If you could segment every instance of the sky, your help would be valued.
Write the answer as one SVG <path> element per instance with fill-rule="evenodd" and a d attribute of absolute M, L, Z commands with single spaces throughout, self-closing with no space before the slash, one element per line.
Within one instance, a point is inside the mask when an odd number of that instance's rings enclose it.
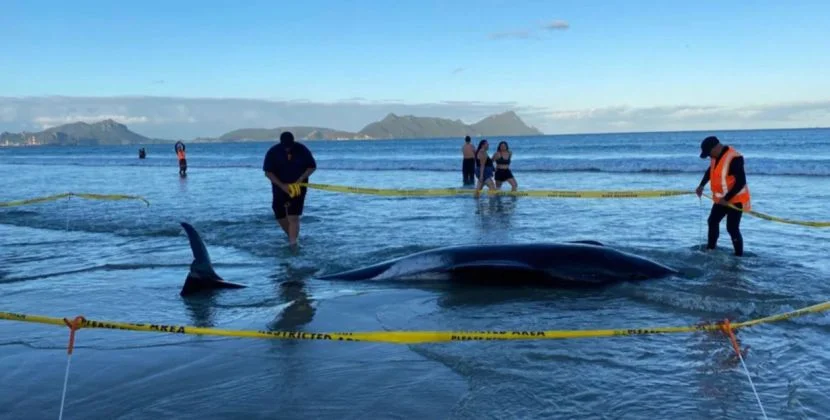
<path fill-rule="evenodd" d="M 461 119 L 470 123 L 494 113 L 513 110 L 527 123 L 547 133 L 810 127 L 830 126 L 830 24 L 830 1 L 606 1 L 591 0 L 569 1 L 424 0 L 414 1 L 210 1 L 74 2 L 33 0 L 4 3 L 0 26 L 0 130 L 34 130 L 68 122 L 112 118 L 147 136 L 172 137 L 216 136 L 236 128 L 311 125 L 356 131 L 389 113 Z"/>

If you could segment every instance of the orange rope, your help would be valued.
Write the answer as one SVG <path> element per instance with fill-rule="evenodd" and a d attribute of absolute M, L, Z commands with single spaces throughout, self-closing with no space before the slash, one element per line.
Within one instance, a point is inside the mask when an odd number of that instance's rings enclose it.
<path fill-rule="evenodd" d="M 721 326 L 722 331 L 729 336 L 730 340 L 740 362 L 746 374 L 757 402 L 765 419 L 767 419 L 766 413 L 748 370 L 744 362 L 741 352 L 732 328 L 728 319 L 725 319 L 724 323 Z"/>
<path fill-rule="evenodd" d="M 76 331 L 81 328 L 85 320 L 84 316 L 77 316 L 71 322 L 65 318 L 63 319 L 66 325 L 70 328 L 70 332 L 68 348 L 68 354 L 71 355 L 73 351 L 74 347 L 74 343 L 75 335 Z"/>
<path fill-rule="evenodd" d="M 722 331 L 728 336 L 734 349 L 740 357 L 742 353 L 738 344 L 729 320 L 725 319 L 724 323 L 721 326 Z"/>
<path fill-rule="evenodd" d="M 65 402 L 65 398 L 67 389 L 69 372 L 71 360 L 71 357 L 74 347 L 75 332 L 82 327 L 85 320 L 83 316 L 77 316 L 71 322 L 65 318 L 63 318 L 64 323 L 70 328 L 70 334 L 67 352 L 68 350 L 67 362 L 60 408 L 59 420 L 62 420 Z"/>

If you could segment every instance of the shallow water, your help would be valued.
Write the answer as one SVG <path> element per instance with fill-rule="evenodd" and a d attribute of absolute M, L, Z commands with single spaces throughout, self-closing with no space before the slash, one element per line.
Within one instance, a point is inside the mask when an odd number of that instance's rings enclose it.
<path fill-rule="evenodd" d="M 259 167 L 268 143 L 188 145 L 189 177 L 179 179 L 172 146 L 147 145 L 148 159 L 139 162 L 136 147 L 0 149 L 0 202 L 71 191 L 141 195 L 151 202 L 72 199 L 0 210 L 0 310 L 63 317 L 195 325 L 256 330 L 353 331 L 414 329 L 443 330 L 630 328 L 687 325 L 726 318 L 747 320 L 830 300 L 827 229 L 788 225 L 746 216 L 741 224 L 748 256 L 736 260 L 723 224 L 718 252 L 703 254 L 694 249 L 704 238 L 708 205 L 692 195 L 657 199 L 563 199 L 498 197 L 394 198 L 310 191 L 303 220 L 300 251 L 290 250 L 270 211 L 270 189 Z M 410 346 L 388 344 L 263 340 L 169 335 L 110 330 L 82 330 L 77 334 L 64 415 L 68 418 L 627 418 L 761 418 L 748 381 L 725 336 L 705 333 L 548 341 L 447 343 Z M 593 239 L 679 268 L 681 276 L 593 291 L 455 289 L 315 280 L 314 275 L 366 265 L 434 247 L 457 244 Z M 708 163 L 696 158 L 702 132 L 513 138 L 513 171 L 522 189 L 694 189 Z M 739 340 L 750 349 L 745 360 L 769 418 L 816 418 L 828 410 L 828 316 L 816 314 L 740 331 Z M 745 154 L 755 211 L 800 220 L 830 220 L 830 138 L 828 129 L 718 133 Z M 311 182 L 384 188 L 456 187 L 460 185 L 459 140 L 307 143 L 320 164 Z M 0 379 L 12 386 L 0 395 L 0 417 L 35 419 L 57 417 L 66 359 L 67 330 L 59 327 L 2 321 L 0 325 Z M 192 257 L 179 221 L 192 223 L 206 242 L 218 272 L 227 280 L 247 284 L 249 288 L 224 292 L 207 301 L 184 301 L 177 295 Z"/>

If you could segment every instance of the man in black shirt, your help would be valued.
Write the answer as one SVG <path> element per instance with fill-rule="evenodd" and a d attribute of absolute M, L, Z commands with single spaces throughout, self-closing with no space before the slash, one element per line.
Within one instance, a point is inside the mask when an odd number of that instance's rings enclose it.
<path fill-rule="evenodd" d="M 727 216 L 727 230 L 732 240 L 735 256 L 743 256 L 743 244 L 741 232 L 739 227 L 742 213 L 751 209 L 749 191 L 744 170 L 744 158 L 734 148 L 721 144 L 716 136 L 708 136 L 701 144 L 701 158 L 710 158 L 710 165 L 696 190 L 697 197 L 701 196 L 703 188 L 710 181 L 715 202 L 712 206 L 708 220 L 708 238 L 707 249 L 715 249 L 719 234 L 719 225 L 723 218 Z M 743 211 L 728 207 L 729 203 Z"/>
<path fill-rule="evenodd" d="M 266 154 L 263 164 L 263 171 L 272 184 L 272 209 L 279 224 L 288 236 L 290 246 L 296 245 L 300 227 L 299 217 L 302 215 L 307 187 L 300 187 L 298 195 L 291 184 L 300 183 L 308 183 L 308 178 L 316 169 L 316 162 L 311 152 L 305 145 L 295 142 L 293 134 L 289 132 L 283 132 L 280 137 L 280 143 L 271 147 Z"/>

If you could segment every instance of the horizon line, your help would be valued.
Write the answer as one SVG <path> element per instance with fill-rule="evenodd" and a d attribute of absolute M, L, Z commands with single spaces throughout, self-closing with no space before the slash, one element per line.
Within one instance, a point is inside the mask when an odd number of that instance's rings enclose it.
<path fill-rule="evenodd" d="M 592 135 L 596 136 L 622 134 L 626 135 L 639 134 L 699 133 L 724 132 L 780 131 L 807 130 L 829 130 L 830 126 L 820 127 L 822 126 L 810 127 L 802 126 L 800 127 L 755 128 L 725 129 L 698 129 L 676 130 L 653 130 L 590 132 L 580 132 L 532 135 L 493 135 L 469 136 L 472 138 L 506 138 L 529 137 L 562 137 Z M 297 139 L 312 142 L 355 141 L 406 141 L 429 140 L 449 140 L 456 137 L 403 137 L 396 138 L 347 139 L 343 140 L 331 139 Z M 272 140 L 228 140 L 224 141 L 214 141 L 208 142 L 216 144 L 268 142 Z M 220 137 L 194 137 L 187 140 L 196 143 L 209 143 L 201 140 L 218 140 Z M 186 141 L 181 138 L 156 138 L 146 137 L 150 140 L 166 142 Z M 115 144 L 102 146 L 135 146 L 143 143 L 136 143 L 127 145 Z M 59 145 L 46 144 L 26 147 L 63 146 Z M 7 131 L 2 133 L 21 134 L 27 132 L 13 133 Z M 0 145 L 0 148 L 22 146 L 8 146 Z M 126 128 L 137 135 L 144 135 Z M 82 121 L 76 121 L 82 123 L 89 124 Z M 62 124 L 68 125 L 73 123 Z M 276 127 L 269 130 L 281 127 Z"/>

